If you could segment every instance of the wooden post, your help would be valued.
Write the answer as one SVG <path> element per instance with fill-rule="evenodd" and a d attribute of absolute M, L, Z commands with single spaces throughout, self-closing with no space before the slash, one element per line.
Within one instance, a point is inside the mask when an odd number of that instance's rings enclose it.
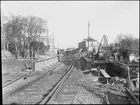
<path fill-rule="evenodd" d="M 107 78 L 107 86 L 109 83 L 108 79 L 110 78 Z M 104 68 L 105 72 L 107 72 L 106 67 Z"/>
<path fill-rule="evenodd" d="M 108 94 L 107 96 L 108 92 L 107 94 L 105 96 L 107 104 L 110 104 L 108 97 Z"/>
<path fill-rule="evenodd" d="M 99 66 L 97 67 L 98 75 L 98 81 L 100 77 L 100 75 Z"/>
<path fill-rule="evenodd" d="M 87 39 L 88 43 L 88 55 L 89 53 L 89 28 L 90 24 L 88 20 L 88 41 Z"/>
<path fill-rule="evenodd" d="M 32 62 L 32 71 L 35 71 L 35 63 L 33 59 Z"/>
<path fill-rule="evenodd" d="M 136 90 L 134 88 L 134 86 L 133 81 L 131 81 L 130 76 L 130 72 L 129 65 L 127 65 L 128 73 L 128 88 L 132 91 Z"/>
<path fill-rule="evenodd" d="M 92 64 L 90 60 L 89 64 L 90 68 L 90 73 L 91 71 L 91 64 Z"/>
<path fill-rule="evenodd" d="M 108 81 L 109 78 L 107 78 L 107 86 L 109 84 Z"/>
<path fill-rule="evenodd" d="M 130 90 L 130 77 L 129 66 L 127 64 L 128 76 L 128 87 Z"/>

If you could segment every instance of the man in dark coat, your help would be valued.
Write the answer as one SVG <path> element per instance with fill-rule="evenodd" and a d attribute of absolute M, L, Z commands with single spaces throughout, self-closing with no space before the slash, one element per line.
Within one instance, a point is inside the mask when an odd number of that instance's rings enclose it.
<path fill-rule="evenodd" d="M 57 50 L 58 62 L 59 60 L 59 50 Z"/>

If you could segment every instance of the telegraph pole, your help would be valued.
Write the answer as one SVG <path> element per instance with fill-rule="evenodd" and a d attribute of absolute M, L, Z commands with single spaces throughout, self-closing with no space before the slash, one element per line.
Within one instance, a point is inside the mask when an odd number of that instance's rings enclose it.
<path fill-rule="evenodd" d="M 90 21 L 88 21 L 88 54 L 89 52 L 89 31 Z"/>
<path fill-rule="evenodd" d="M 47 28 L 47 46 L 48 44 L 48 26 Z"/>
<path fill-rule="evenodd" d="M 48 26 L 47 29 L 47 41 L 48 51 L 49 49 L 49 44 L 48 33 L 49 29 L 48 31 Z"/>
<path fill-rule="evenodd" d="M 39 51 L 40 39 L 40 34 L 38 37 L 38 59 L 39 57 Z"/>
<path fill-rule="evenodd" d="M 54 31 L 53 34 L 53 50 L 55 48 L 54 41 Z"/>

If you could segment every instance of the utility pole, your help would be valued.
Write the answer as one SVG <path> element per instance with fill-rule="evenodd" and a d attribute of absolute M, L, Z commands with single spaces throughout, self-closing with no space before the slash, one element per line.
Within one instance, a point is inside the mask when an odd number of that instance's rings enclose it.
<path fill-rule="evenodd" d="M 48 26 L 47 28 L 47 46 L 48 44 Z"/>
<path fill-rule="evenodd" d="M 89 52 L 89 31 L 90 21 L 88 21 L 88 54 Z"/>
<path fill-rule="evenodd" d="M 49 38 L 48 32 L 49 34 L 48 26 L 47 28 L 47 41 L 48 51 L 49 49 L 49 39 L 48 36 Z"/>
<path fill-rule="evenodd" d="M 38 37 L 38 59 L 39 57 L 39 52 L 40 40 L 40 34 Z"/>
<path fill-rule="evenodd" d="M 54 42 L 54 31 L 53 34 L 53 51 L 55 47 Z"/>

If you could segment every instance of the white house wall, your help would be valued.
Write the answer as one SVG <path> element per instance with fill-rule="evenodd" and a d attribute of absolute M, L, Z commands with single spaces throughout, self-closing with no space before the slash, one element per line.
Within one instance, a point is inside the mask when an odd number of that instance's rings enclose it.
<path fill-rule="evenodd" d="M 99 51 L 98 50 L 98 48 L 99 44 L 95 41 L 89 41 L 89 51 L 93 51 L 93 48 L 95 48 L 95 52 Z M 88 47 L 88 41 L 86 41 L 86 47 Z"/>
<path fill-rule="evenodd" d="M 95 48 L 95 50 L 97 53 L 99 44 L 95 41 L 89 41 L 89 51 L 93 51 L 93 48 Z M 88 41 L 85 41 L 78 43 L 78 47 L 81 49 L 85 49 L 83 48 L 88 47 Z"/>
<path fill-rule="evenodd" d="M 99 46 L 99 44 L 95 41 L 89 41 L 89 46 Z M 86 41 L 86 47 L 88 47 L 88 41 Z"/>

